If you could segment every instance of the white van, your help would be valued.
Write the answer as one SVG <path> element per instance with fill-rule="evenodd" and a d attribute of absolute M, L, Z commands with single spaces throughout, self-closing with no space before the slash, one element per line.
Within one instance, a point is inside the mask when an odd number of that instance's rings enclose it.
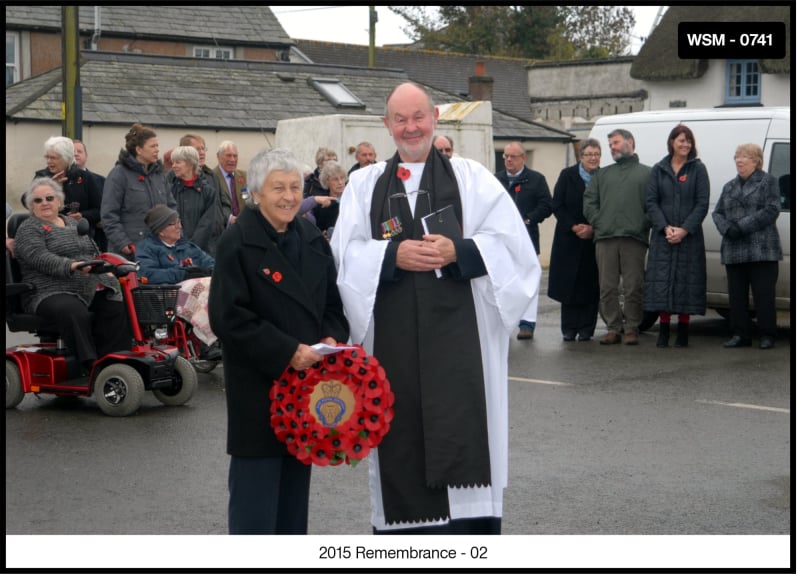
<path fill-rule="evenodd" d="M 790 111 L 788 107 L 767 108 L 748 107 L 740 108 L 690 109 L 641 112 L 601 117 L 593 127 L 589 136 L 596 139 L 604 146 L 601 167 L 613 163 L 607 145 L 609 133 L 618 127 L 630 131 L 635 138 L 635 150 L 642 164 L 653 166 L 667 154 L 667 141 L 670 131 L 679 123 L 687 125 L 694 133 L 698 155 L 707 168 L 710 180 L 710 200 L 709 211 L 704 223 L 707 269 L 707 306 L 726 316 L 729 308 L 725 267 L 720 262 L 721 237 L 714 224 L 711 216 L 725 183 L 737 176 L 733 157 L 736 147 L 744 143 L 755 143 L 762 147 L 764 154 L 764 170 L 777 177 L 780 184 L 782 210 L 777 221 L 784 257 L 779 264 L 779 274 L 776 290 L 776 306 L 779 311 L 789 311 L 791 303 L 791 256 L 792 240 L 790 224 L 794 185 L 791 173 Z"/>

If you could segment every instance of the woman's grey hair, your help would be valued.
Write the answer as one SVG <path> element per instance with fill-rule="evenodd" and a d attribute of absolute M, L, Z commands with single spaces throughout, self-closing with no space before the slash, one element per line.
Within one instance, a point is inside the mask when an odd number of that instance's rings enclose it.
<path fill-rule="evenodd" d="M 302 187 L 303 179 L 303 165 L 288 149 L 272 149 L 270 150 L 262 150 L 250 161 L 247 172 L 247 186 L 250 191 L 250 195 L 249 202 L 256 203 L 260 196 L 263 185 L 271 173 L 275 171 L 292 172 L 297 174 Z"/>
<path fill-rule="evenodd" d="M 196 173 L 199 165 L 199 155 L 196 149 L 190 146 L 178 146 L 172 150 L 171 156 L 171 160 L 173 163 L 177 160 L 188 162 L 193 167 L 193 171 Z"/>
<path fill-rule="evenodd" d="M 52 151 L 59 155 L 67 164 L 68 168 L 75 164 L 74 145 L 72 139 L 61 136 L 54 136 L 47 139 L 44 145 L 45 154 Z"/>
<path fill-rule="evenodd" d="M 28 188 L 23 195 L 22 200 L 22 204 L 32 213 L 34 202 L 32 201 L 33 191 L 41 186 L 45 186 L 50 187 L 56 197 L 59 198 L 60 203 L 63 207 L 65 199 L 61 184 L 48 177 L 36 177 L 30 184 Z"/>
<path fill-rule="evenodd" d="M 756 162 L 756 169 L 762 169 L 763 165 L 763 153 L 762 149 L 758 144 L 752 143 L 745 143 L 737 146 L 734 157 L 741 155 L 748 157 Z"/>
<path fill-rule="evenodd" d="M 598 140 L 591 138 L 586 139 L 582 140 L 579 146 L 579 155 L 582 155 L 586 148 L 591 147 L 598 148 L 602 153 L 602 147 Z"/>
<path fill-rule="evenodd" d="M 328 183 L 331 177 L 338 175 L 344 176 L 347 181 L 347 172 L 340 164 L 334 161 L 326 161 L 321 170 L 319 179 L 322 186 L 326 189 L 328 189 Z"/>
<path fill-rule="evenodd" d="M 332 158 L 339 158 L 335 151 L 331 148 L 325 147 L 319 147 L 315 155 L 315 161 L 317 165 L 321 168 L 324 162 Z"/>

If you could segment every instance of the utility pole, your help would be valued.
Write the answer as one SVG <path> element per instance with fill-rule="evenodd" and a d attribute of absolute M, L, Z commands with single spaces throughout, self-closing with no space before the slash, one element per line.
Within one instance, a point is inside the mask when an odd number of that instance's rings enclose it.
<path fill-rule="evenodd" d="M 82 116 L 81 111 L 82 103 L 79 73 L 80 46 L 79 23 L 79 6 L 62 6 L 62 26 L 63 32 L 62 39 L 62 135 L 74 139 L 82 139 Z"/>
<path fill-rule="evenodd" d="M 376 12 L 375 6 L 369 6 L 369 39 L 368 62 L 368 67 L 372 68 L 375 67 L 375 30 L 378 19 L 377 10 Z"/>

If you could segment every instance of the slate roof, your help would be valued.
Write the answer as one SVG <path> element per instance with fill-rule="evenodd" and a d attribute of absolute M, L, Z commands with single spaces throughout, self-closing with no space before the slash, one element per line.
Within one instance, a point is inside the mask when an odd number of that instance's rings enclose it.
<path fill-rule="evenodd" d="M 659 81 L 681 79 L 692 79 L 702 77 L 708 68 L 708 61 L 700 59 L 679 59 L 678 54 L 678 44 L 675 40 L 679 22 L 734 22 L 783 21 L 786 25 L 786 56 L 779 60 L 774 59 L 760 60 L 759 65 L 762 72 L 788 74 L 791 70 L 791 60 L 793 49 L 791 39 L 792 30 L 791 11 L 789 6 L 771 6 L 762 4 L 747 6 L 726 6 L 722 5 L 708 6 L 673 6 L 669 8 L 654 31 L 648 38 L 635 58 L 630 71 L 632 78 Z"/>
<path fill-rule="evenodd" d="M 401 70 L 277 62 L 201 59 L 87 51 L 81 53 L 82 118 L 84 123 L 124 125 L 139 122 L 156 127 L 202 126 L 209 129 L 256 130 L 274 132 L 280 119 L 336 114 L 383 115 L 385 95 L 397 84 L 410 78 Z M 60 67 L 6 88 L 6 120 L 61 121 L 61 72 Z M 571 134 L 494 111 L 494 138 L 533 139 L 571 141 Z M 364 109 L 338 108 L 331 104 L 307 82 L 312 77 L 337 78 L 366 105 Z M 433 99 L 441 103 L 465 100 L 431 87 Z"/>
<path fill-rule="evenodd" d="M 494 79 L 492 107 L 519 118 L 532 118 L 528 87 L 528 75 L 527 68 L 534 60 L 453 53 L 448 52 L 384 46 L 375 48 L 375 66 L 402 69 L 415 81 L 454 94 L 468 97 L 468 78 L 475 75 L 476 62 L 485 61 L 485 75 Z M 368 46 L 295 39 L 294 43 L 298 50 L 316 63 L 368 66 Z"/>
<path fill-rule="evenodd" d="M 255 4 L 244 6 L 222 4 L 217 6 L 185 5 L 118 5 L 100 6 L 101 35 L 119 37 L 211 42 L 215 41 L 229 45 L 285 46 L 293 43 L 268 6 Z M 6 29 L 39 30 L 61 32 L 61 6 L 32 6 L 5 6 Z M 83 34 L 91 34 L 94 29 L 94 6 L 81 5 L 79 9 L 79 26 Z"/>

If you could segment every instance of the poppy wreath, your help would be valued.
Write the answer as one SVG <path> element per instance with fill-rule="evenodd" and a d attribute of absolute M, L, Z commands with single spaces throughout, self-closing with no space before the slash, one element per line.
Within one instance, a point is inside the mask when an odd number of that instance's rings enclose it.
<path fill-rule="evenodd" d="M 394 396 L 384 369 L 374 357 L 368 356 L 361 346 L 355 344 L 355 348 L 328 355 L 308 369 L 300 371 L 287 367 L 279 379 L 275 380 L 270 392 L 270 422 L 278 439 L 286 444 L 288 452 L 305 464 L 315 464 L 321 466 L 335 466 L 344 463 L 354 466 L 379 444 L 389 430 L 393 414 Z"/>

